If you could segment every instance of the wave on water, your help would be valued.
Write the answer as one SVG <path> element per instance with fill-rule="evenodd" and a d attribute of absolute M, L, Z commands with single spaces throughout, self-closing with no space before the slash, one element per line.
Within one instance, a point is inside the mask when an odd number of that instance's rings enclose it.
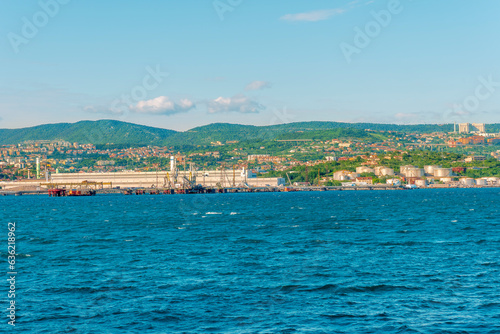
<path fill-rule="evenodd" d="M 16 217 L 16 268 L 19 273 L 19 288 L 15 303 L 20 305 L 18 322 L 15 329 L 22 333 L 204 333 L 467 333 L 500 333 L 498 269 L 500 265 L 498 206 L 492 199 L 498 198 L 498 189 L 455 189 L 451 190 L 384 192 L 312 192 L 292 194 L 258 193 L 251 194 L 195 195 L 211 204 L 186 207 L 187 196 L 155 196 L 152 207 L 151 197 L 110 195 L 66 201 L 58 198 L 20 196 L 6 206 L 2 201 L 11 200 L 0 197 L 2 212 Z M 8 254 L 5 248 L 0 254 L 6 261 Z M 414 214 L 404 208 L 416 208 Z M 107 206 L 102 208 L 103 197 Z M 403 203 L 403 210 L 396 203 Z"/>

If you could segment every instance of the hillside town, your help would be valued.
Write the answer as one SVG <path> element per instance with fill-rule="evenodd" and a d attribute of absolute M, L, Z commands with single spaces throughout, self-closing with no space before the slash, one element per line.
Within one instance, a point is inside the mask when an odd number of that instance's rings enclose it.
<path fill-rule="evenodd" d="M 0 185 L 5 189 L 6 185 L 25 180 L 51 180 L 53 176 L 61 174 L 144 172 L 168 171 L 170 162 L 173 156 L 180 171 L 250 170 L 256 177 L 279 177 L 285 179 L 286 184 L 298 186 L 317 185 L 353 187 L 359 185 L 385 184 L 400 185 L 405 184 L 420 187 L 439 187 L 452 185 L 477 186 L 497 185 L 500 175 L 500 134 L 485 132 L 485 124 L 459 124 L 452 133 L 423 133 L 377 132 L 383 140 L 379 142 L 365 142 L 359 139 L 340 139 L 320 140 L 308 139 L 244 142 L 237 140 L 211 142 L 210 145 L 199 145 L 183 152 L 176 146 L 164 147 L 154 146 L 132 147 L 121 147 L 112 143 L 105 145 L 61 141 L 33 140 L 14 145 L 0 145 Z"/>

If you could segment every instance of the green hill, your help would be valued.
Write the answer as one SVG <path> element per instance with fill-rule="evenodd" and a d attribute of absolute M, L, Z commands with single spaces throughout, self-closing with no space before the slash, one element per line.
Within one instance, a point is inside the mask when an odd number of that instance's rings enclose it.
<path fill-rule="evenodd" d="M 167 142 L 171 145 L 199 145 L 210 144 L 211 142 L 242 141 L 252 141 L 256 140 L 265 141 L 279 140 L 304 139 L 330 140 L 336 138 L 362 139 L 368 141 L 376 141 L 378 137 L 364 130 L 348 128 L 321 128 L 317 129 L 313 127 L 296 125 L 292 127 L 288 124 L 273 126 L 256 126 L 220 123 L 217 123 L 191 129 L 185 132 L 179 132 L 168 138 Z"/>
<path fill-rule="evenodd" d="M 453 124 L 398 125 L 394 124 L 322 122 L 300 122 L 267 126 L 257 126 L 222 123 L 217 123 L 199 127 L 183 132 L 140 125 L 113 120 L 100 120 L 98 121 L 83 121 L 75 123 L 63 123 L 42 125 L 28 128 L 14 129 L 0 129 L 0 145 L 15 144 L 30 140 L 65 140 L 70 142 L 89 143 L 100 145 L 111 143 L 117 145 L 154 145 L 181 146 L 206 145 L 212 142 L 268 140 L 313 139 L 326 140 L 335 138 L 346 139 L 358 139 L 366 141 L 373 141 L 380 140 L 381 136 L 372 131 L 393 131 L 411 133 L 453 132 Z M 500 124 L 489 124 L 486 131 L 500 131 Z"/>
<path fill-rule="evenodd" d="M 453 131 L 453 124 L 430 124 L 408 125 L 389 124 L 371 123 L 353 123 L 331 122 L 325 122 L 315 121 L 313 122 L 300 122 L 276 125 L 270 127 L 274 128 L 278 128 L 282 130 L 321 130 L 344 129 L 373 130 L 374 131 L 391 131 L 411 133 L 421 133 L 444 132 L 449 132 Z"/>
<path fill-rule="evenodd" d="M 17 129 L 0 129 L 0 144 L 15 144 L 31 140 L 63 140 L 73 142 L 99 144 L 113 143 L 114 144 L 135 144 L 144 145 L 163 142 L 167 138 L 176 133 L 176 131 L 145 126 L 113 120 L 101 120 L 97 121 L 82 121 L 75 123 L 62 123 L 41 125 L 33 127 Z"/>

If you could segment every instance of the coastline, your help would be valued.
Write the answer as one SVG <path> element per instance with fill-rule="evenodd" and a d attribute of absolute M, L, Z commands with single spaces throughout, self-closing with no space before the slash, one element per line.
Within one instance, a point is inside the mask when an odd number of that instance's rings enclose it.
<path fill-rule="evenodd" d="M 125 192 L 132 190 L 139 190 L 140 194 L 134 194 L 137 196 L 144 195 L 148 196 L 157 195 L 188 195 L 211 194 L 226 193 L 224 194 L 235 193 L 251 193 L 274 192 L 312 192 L 316 191 L 320 192 L 329 191 L 402 191 L 430 189 L 434 190 L 439 189 L 487 189 L 500 188 L 500 185 L 488 185 L 484 186 L 470 185 L 434 184 L 425 187 L 407 188 L 403 186 L 373 185 L 374 186 L 331 187 L 321 186 L 299 187 L 274 187 L 248 188 L 227 188 L 212 192 L 192 194 L 166 193 L 167 189 L 147 188 L 121 189 L 117 188 L 109 189 L 97 189 L 96 195 L 116 194 L 126 195 Z M 48 189 L 27 189 L 25 190 L 0 190 L 0 196 L 44 195 L 46 196 L 50 195 Z M 127 195 L 134 195 L 133 191 Z"/>

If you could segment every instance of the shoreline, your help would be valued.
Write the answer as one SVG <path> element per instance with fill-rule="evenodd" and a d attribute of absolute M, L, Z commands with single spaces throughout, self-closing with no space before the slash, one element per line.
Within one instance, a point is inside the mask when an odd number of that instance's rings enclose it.
<path fill-rule="evenodd" d="M 336 187 L 317 186 L 303 187 L 274 187 L 252 188 L 225 188 L 218 191 L 202 193 L 165 193 L 170 189 L 147 188 L 124 188 L 100 189 L 96 191 L 96 195 L 117 194 L 129 196 L 154 195 L 192 195 L 207 194 L 252 193 L 275 192 L 312 192 L 317 191 L 321 192 L 328 191 L 398 191 L 419 190 L 430 189 L 434 190 L 439 189 L 489 189 L 500 188 L 500 185 L 488 185 L 484 186 L 470 185 L 454 185 L 440 184 L 438 185 L 430 185 L 425 187 L 407 188 L 403 186 L 391 186 L 383 185 L 343 187 L 342 186 Z M 48 197 L 49 193 L 48 189 L 36 190 L 0 190 L 0 196 L 44 195 Z M 137 190 L 141 191 L 137 195 L 133 192 Z M 127 191 L 134 190 L 131 192 Z"/>

